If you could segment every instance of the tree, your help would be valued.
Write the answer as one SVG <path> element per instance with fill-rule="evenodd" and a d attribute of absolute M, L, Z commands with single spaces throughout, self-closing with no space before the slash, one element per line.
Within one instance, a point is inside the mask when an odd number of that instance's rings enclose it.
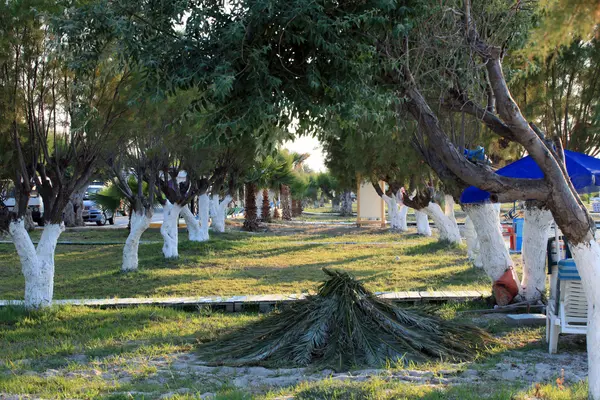
<path fill-rule="evenodd" d="M 350 130 L 366 122 L 375 125 L 388 122 L 390 113 L 400 122 L 412 119 L 422 135 L 428 163 L 442 180 L 475 186 L 492 193 L 492 201 L 537 200 L 544 202 L 569 240 L 583 280 L 590 307 L 588 339 L 590 396 L 600 400 L 600 294 L 593 289 L 600 284 L 600 245 L 594 241 L 593 223 L 566 175 L 559 146 L 555 149 L 544 140 L 540 130 L 526 120 L 510 93 L 502 69 L 505 51 L 521 45 L 532 22 L 530 10 L 508 2 L 478 3 L 473 10 L 469 1 L 443 3 L 410 1 L 403 3 L 371 1 L 357 2 L 309 2 L 305 0 L 289 0 L 285 2 L 254 2 L 234 3 L 225 11 L 213 2 L 201 2 L 188 9 L 180 3 L 153 13 L 113 2 L 123 15 L 117 26 L 130 26 L 127 20 L 140 15 L 151 18 L 150 23 L 140 24 L 137 29 L 125 30 L 125 44 L 129 43 L 141 62 L 158 66 L 160 80 L 167 76 L 174 85 L 213 84 L 215 104 L 226 105 L 243 112 L 229 114 L 224 124 L 244 124 L 252 129 L 267 120 L 286 127 L 294 116 L 299 118 L 299 131 L 309 131 L 337 114 Z M 490 167 L 470 162 L 453 143 L 440 115 L 442 109 L 473 115 L 505 142 L 515 142 L 530 154 L 546 175 L 541 181 L 500 177 Z M 184 14 L 189 18 L 182 36 L 173 32 L 173 21 L 179 21 Z M 151 40 L 130 39 L 131 32 L 152 30 Z M 209 24 L 207 13 L 215 13 Z"/>
<path fill-rule="evenodd" d="M 523 63 L 525 67 L 521 70 L 516 65 L 514 71 L 510 71 L 515 94 L 519 100 L 525 116 L 536 123 L 543 131 L 560 138 L 563 148 L 595 156 L 600 153 L 600 73 L 596 67 L 600 61 L 600 40 L 596 37 L 590 41 L 575 39 L 569 44 L 556 49 L 556 53 L 544 58 L 536 57 Z"/>
<path fill-rule="evenodd" d="M 125 111 L 120 94 L 130 77 L 129 71 L 113 58 L 112 45 L 97 38 L 102 50 L 97 56 L 82 62 L 80 49 L 68 40 L 72 37 L 56 28 L 52 20 L 64 11 L 53 2 L 38 1 L 33 8 L 29 2 L 16 1 L 0 5 L 0 14 L 8 16 L 3 32 L 9 50 L 2 62 L 2 88 L 10 106 L 11 129 L 7 133 L 10 137 L 17 162 L 12 166 L 15 185 L 15 198 L 18 206 L 10 219 L 8 230 L 20 258 L 25 279 L 25 304 L 29 309 L 50 306 L 53 295 L 54 267 L 54 253 L 57 240 L 63 230 L 62 213 L 71 195 L 87 183 L 92 173 L 103 145 L 110 139 L 114 124 Z M 23 221 L 30 193 L 34 186 L 42 197 L 44 208 L 44 231 L 36 249 L 25 229 Z"/>

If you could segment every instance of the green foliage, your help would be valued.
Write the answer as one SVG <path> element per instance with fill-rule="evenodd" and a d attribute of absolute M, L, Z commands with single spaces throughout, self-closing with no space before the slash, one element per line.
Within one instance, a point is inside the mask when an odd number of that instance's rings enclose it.
<path fill-rule="evenodd" d="M 534 3 L 540 15 L 537 25 L 533 31 L 523 52 L 530 56 L 539 56 L 544 57 L 552 53 L 561 46 L 568 46 L 572 41 L 580 38 L 586 41 L 592 38 L 598 31 L 598 24 L 600 24 L 600 4 L 595 0 L 542 0 Z"/>
<path fill-rule="evenodd" d="M 597 67 L 600 62 L 600 39 L 595 38 L 589 41 L 577 39 L 558 48 L 555 54 L 545 57 L 538 57 L 528 60 L 521 66 L 517 64 L 521 59 L 514 60 L 516 65 L 511 72 L 515 96 L 520 100 L 522 110 L 529 119 L 535 122 L 548 136 L 560 138 L 565 148 L 596 156 L 600 151 L 600 73 Z"/>
<path fill-rule="evenodd" d="M 423 361 L 439 359 L 461 361 L 473 359 L 489 344 L 494 342 L 490 335 L 475 327 L 455 323 L 416 311 L 404 309 L 376 297 L 359 282 L 343 272 L 329 270 L 323 269 L 328 278 L 320 286 L 317 294 L 286 306 L 266 317 L 216 341 L 201 346 L 199 350 L 202 356 L 215 363 L 232 365 L 301 366 L 309 365 L 333 368 L 338 370 L 364 366 L 381 366 L 390 361 L 396 362 Z"/>

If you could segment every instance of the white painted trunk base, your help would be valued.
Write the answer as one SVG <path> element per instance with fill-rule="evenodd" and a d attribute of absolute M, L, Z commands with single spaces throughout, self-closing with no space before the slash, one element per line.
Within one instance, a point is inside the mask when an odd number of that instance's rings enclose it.
<path fill-rule="evenodd" d="M 444 197 L 445 208 L 444 209 L 444 213 L 455 225 L 456 223 L 455 213 L 454 209 L 455 203 L 454 199 L 451 195 L 445 194 Z"/>
<path fill-rule="evenodd" d="M 163 223 L 160 230 L 163 239 L 163 253 L 165 258 L 178 258 L 178 224 L 179 218 L 182 208 L 179 204 L 172 204 L 169 202 L 164 206 Z"/>
<path fill-rule="evenodd" d="M 408 211 L 408 207 L 403 203 L 402 198 L 402 193 L 403 192 L 399 191 L 396 194 L 396 199 L 399 207 L 398 220 L 399 231 L 404 232 L 408 231 L 407 216 Z"/>
<path fill-rule="evenodd" d="M 590 234 L 589 238 L 586 242 L 573 246 L 569 246 L 580 274 L 588 303 L 588 321 L 587 336 L 588 370 L 589 398 L 595 400 L 600 400 L 600 289 L 600 250 L 600 246 Z"/>
<path fill-rule="evenodd" d="M 205 241 L 203 233 L 198 221 L 191 211 L 188 204 L 182 208 L 180 212 L 180 216 L 184 219 L 188 233 L 188 240 L 191 241 L 198 242 Z"/>
<path fill-rule="evenodd" d="M 212 226 L 215 231 L 220 232 L 225 232 L 225 225 L 227 205 L 231 202 L 232 198 L 230 195 L 226 195 L 222 201 L 219 200 L 219 194 L 212 194 L 210 202 L 210 216 L 212 220 Z"/>
<path fill-rule="evenodd" d="M 153 216 L 146 214 L 145 210 L 140 210 L 142 211 L 133 212 L 131 216 L 130 225 L 130 231 L 125 243 L 123 250 L 122 271 L 125 272 L 134 271 L 138 269 L 138 261 L 139 243 L 142 235 L 149 227 Z"/>
<path fill-rule="evenodd" d="M 418 210 L 414 209 L 416 221 L 417 229 L 417 234 L 427 236 L 431 236 L 432 234 L 429 224 L 427 215 L 425 212 Z"/>
<path fill-rule="evenodd" d="M 481 259 L 480 250 L 480 246 L 476 231 L 473 223 L 470 217 L 468 215 L 465 219 L 465 223 L 463 233 L 466 241 L 467 247 L 467 256 L 476 268 L 482 268 L 483 266 Z"/>
<path fill-rule="evenodd" d="M 45 226 L 36 249 L 25 228 L 23 219 L 16 221 L 11 221 L 9 227 L 9 233 L 19 256 L 25 281 L 24 305 L 28 309 L 37 309 L 51 306 L 53 295 L 54 273 L 55 268 L 54 263 L 54 258 L 56 246 L 59 236 L 64 230 L 64 225 L 54 224 L 48 224 Z"/>
<path fill-rule="evenodd" d="M 209 197 L 206 193 L 199 196 L 198 201 L 198 210 L 199 222 L 200 234 L 201 236 L 199 241 L 209 241 L 209 223 L 210 201 Z"/>
<path fill-rule="evenodd" d="M 447 216 L 438 204 L 430 202 L 423 210 L 433 221 L 439 232 L 439 239 L 442 241 L 446 241 L 453 244 L 460 244 L 462 241 L 459 229 L 455 219 Z"/>
<path fill-rule="evenodd" d="M 498 209 L 492 203 L 485 203 L 483 204 L 468 204 L 464 206 L 466 213 L 472 221 L 479 241 L 481 261 L 483 268 L 490 279 L 494 282 L 500 278 L 508 268 L 512 267 L 513 263 L 508 250 L 505 245 L 502 233 Z"/>
<path fill-rule="evenodd" d="M 553 220 L 552 215 L 550 211 L 534 207 L 526 207 L 524 215 L 523 238 L 522 248 L 523 274 L 521 283 L 522 287 L 522 294 L 525 300 L 535 300 L 540 299 L 543 292 L 545 295 L 546 281 L 547 275 L 546 271 L 547 249 L 547 244 L 549 233 Z"/>

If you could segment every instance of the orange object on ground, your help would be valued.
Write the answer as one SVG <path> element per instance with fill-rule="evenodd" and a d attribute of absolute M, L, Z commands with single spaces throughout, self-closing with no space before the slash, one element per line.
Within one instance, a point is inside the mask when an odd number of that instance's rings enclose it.
<path fill-rule="evenodd" d="M 519 287 L 518 278 L 514 270 L 511 266 L 505 272 L 493 285 L 492 290 L 496 302 L 499 306 L 503 306 L 507 305 L 518 295 Z"/>

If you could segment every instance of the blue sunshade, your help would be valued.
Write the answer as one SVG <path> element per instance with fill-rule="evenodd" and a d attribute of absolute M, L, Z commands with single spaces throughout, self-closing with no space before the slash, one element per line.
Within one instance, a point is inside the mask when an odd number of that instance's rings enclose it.
<path fill-rule="evenodd" d="M 566 150 L 565 155 L 567 170 L 569 176 L 576 190 L 583 193 L 591 187 L 595 187 L 600 181 L 600 159 L 583 154 Z M 545 177 L 543 173 L 531 156 L 527 156 L 496 171 L 498 175 L 508 177 L 528 179 L 541 179 Z M 490 193 L 472 186 L 463 191 L 460 199 L 462 203 L 478 203 L 487 201 L 490 197 Z"/>

